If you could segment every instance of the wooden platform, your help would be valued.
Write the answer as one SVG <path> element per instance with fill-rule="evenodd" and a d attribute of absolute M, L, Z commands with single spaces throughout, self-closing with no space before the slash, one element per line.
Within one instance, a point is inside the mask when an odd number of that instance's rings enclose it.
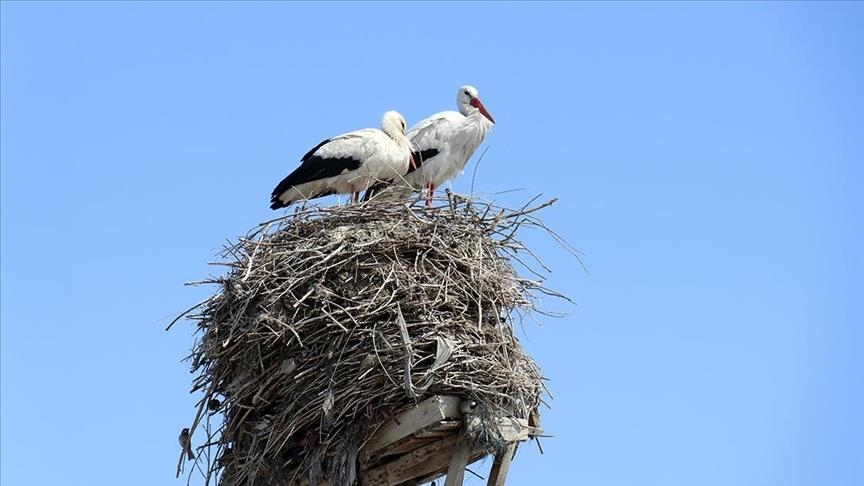
<path fill-rule="evenodd" d="M 381 426 L 359 450 L 360 483 L 366 486 L 387 486 L 407 484 L 412 485 L 431 481 L 446 474 L 445 486 L 461 485 L 466 465 L 480 459 L 486 455 L 485 451 L 472 450 L 463 438 L 466 423 L 477 418 L 472 416 L 471 407 L 458 398 L 451 396 L 434 396 L 403 412 Z M 509 444 L 506 450 L 497 456 L 488 480 L 488 485 L 503 486 L 517 443 L 543 433 L 533 415 L 531 425 L 528 419 L 514 418 L 503 418 L 498 421 L 498 429 L 504 441 Z"/>

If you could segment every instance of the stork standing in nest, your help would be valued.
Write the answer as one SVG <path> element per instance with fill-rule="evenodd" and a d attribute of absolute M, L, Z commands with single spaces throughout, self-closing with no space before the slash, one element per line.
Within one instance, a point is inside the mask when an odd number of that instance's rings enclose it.
<path fill-rule="evenodd" d="M 298 200 L 316 198 L 334 194 L 352 194 L 352 202 L 356 202 L 360 191 L 368 189 L 373 183 L 401 179 L 414 164 L 411 144 L 405 134 L 406 123 L 404 117 L 396 111 L 387 111 L 382 117 L 380 130 L 370 128 L 353 131 L 323 141 L 304 155 L 301 160 L 301 165 L 281 181 L 272 192 L 270 208 L 274 210 L 288 206 Z"/>
<path fill-rule="evenodd" d="M 410 170 L 402 179 L 394 181 L 396 186 L 408 186 L 415 191 L 426 191 L 427 198 L 426 205 L 430 205 L 435 188 L 460 174 L 476 149 L 482 142 L 495 121 L 480 100 L 478 91 L 474 86 L 466 85 L 458 89 L 457 96 L 457 106 L 459 111 L 446 111 L 435 114 L 419 122 L 409 130 L 407 135 L 415 150 L 414 157 L 418 165 L 417 170 Z M 363 198 L 367 199 L 385 187 L 384 182 L 373 186 Z"/>

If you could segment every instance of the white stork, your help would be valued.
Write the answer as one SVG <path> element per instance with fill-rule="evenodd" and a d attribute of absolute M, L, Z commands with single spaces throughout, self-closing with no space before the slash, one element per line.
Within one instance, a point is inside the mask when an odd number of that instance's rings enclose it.
<path fill-rule="evenodd" d="M 405 134 L 406 121 L 397 111 L 387 111 L 381 119 L 381 130 L 369 128 L 349 132 L 323 141 L 303 156 L 301 165 L 281 181 L 272 192 L 270 209 L 284 208 L 297 200 L 315 198 L 335 194 L 352 194 L 352 201 L 356 201 L 359 193 L 377 182 L 401 179 L 414 163 L 411 144 Z"/>
<path fill-rule="evenodd" d="M 409 130 L 407 135 L 415 150 L 413 157 L 417 164 L 417 170 L 410 170 L 396 185 L 408 185 L 415 191 L 427 190 L 427 206 L 431 205 L 432 196 L 436 187 L 453 178 L 461 172 L 476 149 L 482 142 L 494 123 L 493 119 L 480 100 L 478 91 L 474 86 L 467 85 L 459 88 L 457 95 L 457 105 L 460 112 L 446 111 L 435 114 L 419 122 Z M 376 184 L 367 194 L 365 198 L 382 188 L 385 184 Z"/>

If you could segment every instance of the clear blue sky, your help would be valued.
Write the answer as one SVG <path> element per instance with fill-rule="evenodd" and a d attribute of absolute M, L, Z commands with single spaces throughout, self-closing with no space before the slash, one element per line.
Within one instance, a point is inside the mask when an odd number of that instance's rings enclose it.
<path fill-rule="evenodd" d="M 590 276 L 547 238 L 526 236 L 554 271 L 548 283 L 576 299 L 578 307 L 546 301 L 548 309 L 569 312 L 568 318 L 526 325 L 526 345 L 551 380 L 553 409 L 544 412 L 545 456 L 531 443 L 519 449 L 509 484 L 663 485 L 864 485 L 864 269 L 862 227 L 864 169 L 864 5 L 817 3 L 518 4 L 46 3 L 2 2 L 2 16 L 2 148 L 2 484 L 7 485 L 174 485 L 176 435 L 194 416 L 185 356 L 193 341 L 189 324 L 162 331 L 170 318 L 211 291 L 181 285 L 221 270 L 207 265 L 223 243 L 269 217 L 268 193 L 308 149 L 327 136 L 376 124 L 384 110 L 399 109 L 410 122 L 454 106 L 457 86 L 473 83 L 498 123 L 487 138 L 488 153 L 479 167 L 476 188 L 485 193 L 522 189 L 494 197 L 502 204 L 517 205 L 539 193 L 561 200 L 544 214 L 549 224 L 585 253 Z M 470 171 L 453 185 L 458 192 L 470 187 Z"/>

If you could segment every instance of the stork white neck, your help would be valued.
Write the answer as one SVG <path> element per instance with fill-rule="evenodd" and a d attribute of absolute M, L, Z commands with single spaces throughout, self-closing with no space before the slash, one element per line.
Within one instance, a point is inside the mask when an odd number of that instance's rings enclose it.
<path fill-rule="evenodd" d="M 382 116 L 381 125 L 381 130 L 386 134 L 401 147 L 407 148 L 411 148 L 411 144 L 405 134 L 406 124 L 404 117 L 400 113 L 391 110 L 387 112 Z"/>
<path fill-rule="evenodd" d="M 466 158 L 470 156 L 482 142 L 488 132 L 494 124 L 478 111 L 476 111 L 465 116 L 465 118 L 456 136 L 462 143 Z"/>

